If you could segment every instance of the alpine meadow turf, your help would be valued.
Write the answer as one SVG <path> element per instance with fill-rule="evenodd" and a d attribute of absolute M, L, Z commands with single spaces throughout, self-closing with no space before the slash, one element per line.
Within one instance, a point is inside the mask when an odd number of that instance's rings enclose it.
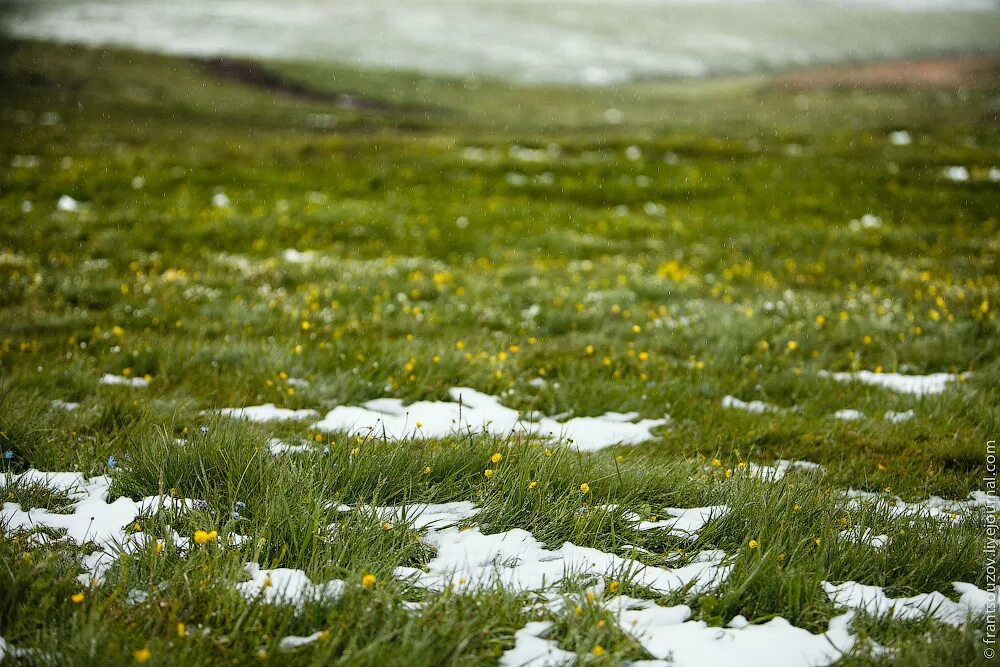
<path fill-rule="evenodd" d="M 784 84 L 760 77 L 645 83 L 590 89 L 447 80 L 302 63 L 220 63 L 116 50 L 8 40 L 0 57 L 0 366 L 0 653 L 14 664 L 204 664 L 497 665 L 527 623 L 550 623 L 537 638 L 582 664 L 619 664 L 658 657 L 615 613 L 615 595 L 690 607 L 691 620 L 725 628 L 737 616 L 759 626 L 779 617 L 812 634 L 831 633 L 846 608 L 823 585 L 858 581 L 897 599 L 936 591 L 959 601 L 953 581 L 987 590 L 987 528 L 997 501 L 955 503 L 984 488 L 988 443 L 1000 434 L 1000 227 L 1000 85 L 992 70 L 957 87 L 856 88 Z M 900 617 L 857 610 L 843 664 L 979 664 L 987 625 L 983 618 Z M 614 554 L 614 568 L 567 575 L 547 588 L 434 578 L 456 542 L 506 534 L 537 543 L 538 561 L 494 563 L 522 576 L 581 554 Z M 504 430 L 466 421 L 483 394 L 524 415 L 524 425 Z M 403 433 L 352 430 L 333 412 L 346 405 L 358 416 L 399 409 Z M 948 375 L 939 388 L 901 390 L 834 373 Z M 282 567 L 338 593 L 273 600 Z M 704 567 L 719 578 L 660 587 L 650 573 Z M 661 420 L 630 444 L 597 441 L 640 420 Z M 711 508 L 687 530 L 658 528 L 681 509 Z M 291 420 L 240 420 L 238 409 L 267 404 Z M 419 524 L 419 508 L 449 517 L 454 527 Z M 82 473 L 72 485 L 25 471 Z M 133 510 L 105 542 L 96 528 Z M 422 414 L 461 415 L 435 424 Z"/>

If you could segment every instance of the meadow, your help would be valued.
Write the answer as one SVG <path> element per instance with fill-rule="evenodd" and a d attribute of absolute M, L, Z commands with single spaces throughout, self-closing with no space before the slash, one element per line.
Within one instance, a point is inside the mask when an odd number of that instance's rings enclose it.
<path fill-rule="evenodd" d="M 987 665 L 989 565 L 997 500 L 986 484 L 988 443 L 1000 434 L 1000 261 L 1000 83 L 991 69 L 958 86 L 810 86 L 758 76 L 628 84 L 612 88 L 524 87 L 486 79 L 458 80 L 303 63 L 210 61 L 10 40 L 0 46 L 0 534 L 0 656 L 12 664 L 687 665 L 728 664 Z"/>

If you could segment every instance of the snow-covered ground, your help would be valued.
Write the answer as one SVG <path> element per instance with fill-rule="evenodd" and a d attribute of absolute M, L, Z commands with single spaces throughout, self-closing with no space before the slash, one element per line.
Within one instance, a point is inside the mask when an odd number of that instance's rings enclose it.
<path fill-rule="evenodd" d="M 991 0 L 750 0 L 559 0 L 551 3 L 522 0 L 373 0 L 346 2 L 263 0 L 251 3 L 234 0 L 29 0 L 19 0 L 5 19 L 5 28 L 16 35 L 85 43 L 127 45 L 156 51 L 207 56 L 220 54 L 341 62 L 376 68 L 397 68 L 438 74 L 495 76 L 528 82 L 565 82 L 598 85 L 633 79 L 748 71 L 871 58 L 996 50 L 1000 44 L 1000 6 Z"/>

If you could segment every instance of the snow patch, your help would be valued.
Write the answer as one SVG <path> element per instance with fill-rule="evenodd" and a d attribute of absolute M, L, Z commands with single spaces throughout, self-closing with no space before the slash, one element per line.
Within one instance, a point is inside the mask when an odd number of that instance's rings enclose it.
<path fill-rule="evenodd" d="M 339 406 L 330 411 L 322 420 L 312 425 L 314 429 L 325 431 L 344 431 L 394 439 L 418 436 L 442 438 L 452 434 L 470 431 L 504 436 L 515 433 L 569 440 L 580 450 L 591 451 L 618 444 L 634 445 L 653 439 L 652 430 L 669 422 L 669 417 L 633 421 L 638 414 L 610 412 L 598 417 L 576 417 L 562 422 L 548 416 L 532 421 L 517 411 L 502 405 L 498 398 L 468 388 L 456 387 L 449 390 L 453 401 L 420 401 L 406 406 L 401 399 L 387 398 L 371 400 L 360 406 Z"/>
<path fill-rule="evenodd" d="M 247 420 L 253 422 L 265 422 L 299 420 L 314 418 L 318 416 L 318 412 L 311 409 L 303 409 L 295 410 L 287 408 L 278 408 L 272 403 L 267 403 L 262 405 L 239 408 L 226 408 L 214 411 L 218 414 L 227 417 Z"/>
<path fill-rule="evenodd" d="M 142 388 L 149 386 L 149 381 L 142 377 L 129 377 L 105 373 L 99 381 L 100 384 L 109 385 L 121 385 Z"/>
<path fill-rule="evenodd" d="M 737 409 L 756 414 L 763 414 L 767 412 L 781 412 L 781 408 L 772 404 L 757 400 L 746 402 L 727 394 L 722 400 L 721 404 L 723 408 L 730 409 Z"/>
<path fill-rule="evenodd" d="M 889 598 L 880 586 L 865 585 L 852 581 L 836 585 L 824 581 L 822 585 L 831 602 L 838 606 L 861 611 L 878 618 L 889 617 L 899 621 L 918 620 L 928 617 L 945 624 L 955 626 L 962 625 L 972 617 L 985 615 L 990 597 L 995 600 L 996 592 L 991 593 L 980 589 L 971 583 L 953 582 L 954 589 L 961 595 L 958 603 L 936 591 L 903 598 Z"/>
<path fill-rule="evenodd" d="M 818 375 L 843 382 L 856 381 L 877 386 L 897 392 L 911 394 L 918 396 L 943 393 L 949 383 L 959 379 L 959 375 L 947 373 L 937 373 L 926 375 L 906 375 L 898 373 L 878 373 L 865 370 L 854 373 L 819 371 Z"/>
<path fill-rule="evenodd" d="M 258 600 L 265 604 L 295 606 L 299 611 L 309 601 L 338 599 L 344 590 L 344 581 L 334 580 L 321 584 L 314 584 L 302 570 L 285 568 L 269 569 L 261 569 L 259 564 L 251 562 L 245 565 L 245 571 L 250 576 L 250 580 L 236 585 L 236 590 L 250 602 Z"/>

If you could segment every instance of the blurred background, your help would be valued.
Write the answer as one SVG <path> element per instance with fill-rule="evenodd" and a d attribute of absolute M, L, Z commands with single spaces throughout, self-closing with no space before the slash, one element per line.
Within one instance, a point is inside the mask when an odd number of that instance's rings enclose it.
<path fill-rule="evenodd" d="M 120 45 L 167 53 L 204 56 L 220 55 L 336 63 L 463 77 L 490 76 L 518 82 L 601 85 L 643 79 L 741 73 L 864 60 L 993 52 L 1000 46 L 1000 4 L 995 0 L 572 0 L 367 0 L 361 3 L 332 0 L 17 0 L 5 3 L 4 27 L 11 35 L 94 45 Z"/>

